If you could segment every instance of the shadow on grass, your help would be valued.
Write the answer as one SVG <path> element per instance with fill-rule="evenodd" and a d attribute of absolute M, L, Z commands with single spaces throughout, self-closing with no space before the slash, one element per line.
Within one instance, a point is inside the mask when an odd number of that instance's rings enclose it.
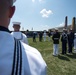
<path fill-rule="evenodd" d="M 60 55 L 58 55 L 58 58 L 62 60 L 70 61 L 67 57 Z"/>
<path fill-rule="evenodd" d="M 76 53 L 71 54 L 73 55 L 67 54 L 67 56 L 71 58 L 76 59 Z"/>

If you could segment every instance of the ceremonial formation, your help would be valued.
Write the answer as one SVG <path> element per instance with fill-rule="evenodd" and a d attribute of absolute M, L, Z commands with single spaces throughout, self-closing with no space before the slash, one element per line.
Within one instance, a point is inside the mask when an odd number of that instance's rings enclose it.
<path fill-rule="evenodd" d="M 16 21 L 15 20 L 12 24 L 13 31 L 10 31 L 9 28 L 10 22 L 15 12 L 16 8 L 14 4 L 17 1 L 15 0 L 0 0 L 0 75 L 47 75 L 47 69 L 49 66 L 47 66 L 46 62 L 47 62 L 48 60 L 51 66 L 51 64 L 53 61 L 50 62 L 49 60 L 51 60 L 51 59 L 46 60 L 43 56 L 42 57 L 42 53 L 45 57 L 46 55 L 47 54 L 45 53 L 49 53 L 48 57 L 46 57 L 47 59 L 49 57 L 50 58 L 50 54 L 49 51 L 51 50 L 52 50 L 52 54 L 51 56 L 54 58 L 58 58 L 59 54 L 60 55 L 64 56 L 69 54 L 70 55 L 74 53 L 75 51 L 76 53 L 76 25 L 75 21 L 76 19 L 74 16 L 71 27 L 69 29 L 67 26 L 67 19 L 68 19 L 66 15 L 65 20 L 65 24 L 61 32 L 59 31 L 58 27 L 54 28 L 51 32 L 51 30 L 46 31 L 48 30 L 38 31 L 31 31 L 27 33 L 26 34 L 26 30 L 23 34 L 23 32 L 21 32 L 20 28 L 22 27 L 21 22 Z M 47 42 L 49 43 L 48 46 L 51 42 L 52 43 L 52 47 L 50 46 L 50 50 L 47 51 L 48 48 L 44 50 L 46 51 L 41 50 L 39 53 L 39 50 L 31 46 L 31 44 L 29 44 L 29 39 L 30 41 L 32 37 L 32 44 L 37 45 L 41 47 L 42 50 L 43 47 L 39 44 L 43 44 Z M 47 43 L 46 46 L 43 48 L 47 47 Z M 67 57 L 66 61 L 68 59 Z M 30 35 L 31 32 L 31 37 Z M 46 61 L 45 63 L 45 59 Z M 63 60 L 63 57 L 62 58 Z"/>
<path fill-rule="evenodd" d="M 73 48 L 76 53 L 76 34 L 72 28 L 68 29 L 64 27 L 62 30 L 64 30 L 60 33 L 58 29 L 59 28 L 54 28 L 54 29 L 51 33 L 51 31 L 46 32 L 46 31 L 41 32 L 37 33 L 36 31 L 35 38 L 34 37 L 33 42 L 36 42 L 36 39 L 39 38 L 39 42 L 44 42 L 45 44 L 48 40 L 49 44 L 51 42 L 53 43 L 53 54 L 54 56 L 58 56 L 60 54 L 66 55 L 64 54 L 72 54 L 73 52 Z M 61 52 L 61 53 L 60 52 L 60 51 L 59 47 L 61 41 L 61 49 L 62 47 Z M 34 31 L 34 33 L 35 33 L 35 32 Z M 51 41 L 51 40 L 52 40 L 53 41 Z"/>

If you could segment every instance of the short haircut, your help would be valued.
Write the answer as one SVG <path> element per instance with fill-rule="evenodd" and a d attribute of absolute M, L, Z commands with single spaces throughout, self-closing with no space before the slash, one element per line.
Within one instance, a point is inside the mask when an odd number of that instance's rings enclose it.
<path fill-rule="evenodd" d="M 0 0 L 0 18 L 2 14 L 2 17 L 6 11 L 9 7 L 10 6 L 14 5 L 13 4 L 13 0 Z"/>

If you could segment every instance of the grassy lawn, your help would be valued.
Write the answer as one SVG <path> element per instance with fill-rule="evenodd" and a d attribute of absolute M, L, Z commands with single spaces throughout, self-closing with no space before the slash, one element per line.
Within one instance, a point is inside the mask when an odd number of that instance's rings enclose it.
<path fill-rule="evenodd" d="M 34 47 L 38 49 L 42 55 L 47 65 L 47 75 L 76 75 L 76 54 L 74 53 L 71 55 L 67 55 L 69 54 L 65 55 L 59 54 L 59 56 L 58 57 L 54 57 L 52 54 L 53 50 L 53 45 L 52 40 L 50 41 L 48 41 L 48 38 L 46 42 L 42 41 L 44 42 L 39 42 L 37 37 L 36 41 L 37 39 L 37 42 L 33 42 L 31 37 L 30 39 L 29 37 L 28 42 L 29 40 L 29 45 Z M 61 54 L 61 43 L 60 41 L 59 48 Z"/>

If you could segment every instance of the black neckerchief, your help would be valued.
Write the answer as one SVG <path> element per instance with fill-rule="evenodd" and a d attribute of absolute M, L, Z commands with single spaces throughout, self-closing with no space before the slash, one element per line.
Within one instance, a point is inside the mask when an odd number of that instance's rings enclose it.
<path fill-rule="evenodd" d="M 0 27 L 0 31 L 5 31 L 10 33 L 10 30 L 9 32 L 8 28 L 1 26 Z"/>

